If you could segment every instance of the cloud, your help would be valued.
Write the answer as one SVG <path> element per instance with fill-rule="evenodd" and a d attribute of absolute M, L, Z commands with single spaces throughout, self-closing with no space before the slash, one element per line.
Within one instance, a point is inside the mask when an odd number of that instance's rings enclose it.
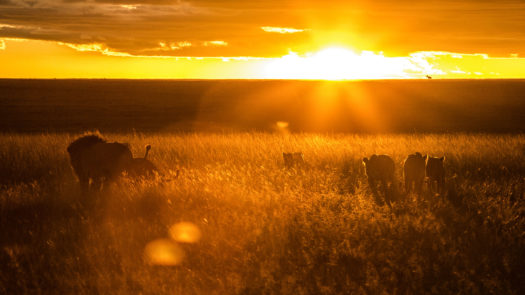
<path fill-rule="evenodd" d="M 444 57 L 459 59 L 461 59 L 465 57 L 479 57 L 483 59 L 488 59 L 490 55 L 483 53 L 476 53 L 472 54 L 462 53 L 447 52 L 439 51 L 422 51 L 420 52 L 415 52 L 410 54 L 411 57 L 416 58 L 434 59 L 438 59 Z"/>
<path fill-rule="evenodd" d="M 456 69 L 450 71 L 451 73 L 456 74 L 467 74 L 466 72 L 462 70 L 458 67 L 454 68 Z"/>
<path fill-rule="evenodd" d="M 213 60 L 230 61 L 256 61 L 265 60 L 265 58 L 242 56 L 229 57 L 219 56 L 208 57 L 196 56 L 175 56 L 165 55 L 166 51 L 177 50 L 184 47 L 189 47 L 193 45 L 184 41 L 183 42 L 167 44 L 163 42 L 160 42 L 158 47 L 146 49 L 147 54 L 133 54 L 125 52 L 120 52 L 107 47 L 103 44 L 98 43 L 84 44 L 76 44 L 60 42 L 56 43 L 59 45 L 66 46 L 80 52 L 93 52 L 108 56 L 121 57 L 146 58 L 151 58 L 172 59 L 179 60 L 181 59 L 191 61 Z M 27 41 L 27 39 L 19 39 L 7 38 L 4 40 L 15 41 Z M 225 45 L 210 45 L 213 46 L 227 46 Z M 151 53 L 153 52 L 158 52 L 155 54 Z M 1 42 L 4 39 L 0 39 Z M 179 48 L 175 47 L 180 46 Z"/>
<path fill-rule="evenodd" d="M 220 40 L 216 40 L 214 41 L 207 41 L 203 42 L 203 45 L 206 46 L 228 46 L 228 43 L 224 41 Z"/>
<path fill-rule="evenodd" d="M 276 57 L 285 55 L 291 50 L 300 53 L 312 52 L 332 43 L 351 45 L 361 50 L 384 51 L 391 55 L 404 55 L 418 51 L 478 52 L 482 50 L 491 55 L 508 56 L 512 54 L 525 55 L 525 24 L 522 19 L 525 12 L 525 3 L 521 1 L 502 1 L 495 3 L 491 1 L 457 0 L 431 1 L 380 1 L 358 0 L 351 2 L 339 0 L 320 3 L 312 0 L 299 1 L 295 0 L 263 0 L 259 1 L 213 0 L 0 0 L 0 21 L 6 26 L 0 27 L 0 38 L 4 37 L 54 41 L 73 44 L 101 44 L 118 52 L 125 52 L 136 55 L 158 55 L 159 42 L 169 43 L 187 41 L 193 45 L 171 50 L 164 50 L 165 54 L 175 56 L 235 56 Z M 224 40 L 225 44 L 213 43 L 214 40 Z M 275 23 L 277 18 L 280 26 L 267 26 Z M 300 34 L 308 30 L 309 34 Z"/>
<path fill-rule="evenodd" d="M 159 50 L 167 51 L 172 50 L 179 50 L 186 47 L 191 47 L 192 45 L 192 43 L 188 41 L 181 41 L 177 42 L 172 42 L 168 43 L 164 42 L 159 42 Z"/>
<path fill-rule="evenodd" d="M 265 26 L 261 27 L 261 29 L 266 32 L 275 33 L 286 34 L 290 34 L 302 32 L 306 31 L 308 29 L 300 29 L 290 28 L 274 27 L 268 26 Z"/>
<path fill-rule="evenodd" d="M 93 0 L 93 2 L 103 4 L 125 5 L 129 5 L 133 6 L 140 5 L 168 5 L 179 4 L 182 2 L 179 0 Z M 88 0 L 64 0 L 64 2 L 82 2 L 86 3 L 91 1 Z"/>
<path fill-rule="evenodd" d="M 169 57 L 171 56 L 155 55 L 153 56 L 149 54 L 147 55 L 143 55 L 131 54 L 127 52 L 120 52 L 114 49 L 109 48 L 104 44 L 100 43 L 80 44 L 74 44 L 70 43 L 58 42 L 59 45 L 63 45 L 81 52 L 96 52 L 105 55 L 109 56 L 130 57 L 146 57 L 150 56 L 155 57 Z M 174 42 L 169 43 L 163 42 L 159 42 L 158 47 L 145 49 L 144 51 L 150 52 L 155 51 L 168 51 L 179 50 L 183 48 L 192 46 L 192 44 L 186 41 L 181 41 L 176 43 Z"/>
<path fill-rule="evenodd" d="M 118 5 L 121 7 L 128 10 L 134 10 L 138 8 L 140 6 L 138 5 L 133 5 L 125 4 L 121 4 L 123 5 Z"/>
<path fill-rule="evenodd" d="M 59 45 L 64 45 L 71 48 L 81 52 L 96 52 L 109 56 L 118 56 L 122 57 L 127 56 L 131 56 L 130 54 L 121 52 L 114 51 L 106 47 L 102 44 L 92 43 L 94 44 L 76 44 L 58 42 Z"/>
<path fill-rule="evenodd" d="M 410 60 L 421 65 L 425 68 L 425 64 L 435 70 L 442 72 L 431 74 L 448 78 L 481 78 L 498 78 L 502 75 L 508 78 L 519 78 L 524 76 L 523 67 L 525 63 L 525 58 L 513 57 L 496 57 L 485 54 L 478 53 L 470 54 L 466 53 L 446 52 L 431 51 L 427 52 L 416 52 L 409 55 Z"/>
<path fill-rule="evenodd" d="M 0 29 L 4 29 L 4 28 L 9 29 L 20 28 L 24 28 L 21 26 L 19 26 L 7 24 L 0 24 Z"/>
<path fill-rule="evenodd" d="M 32 39 L 43 40 L 58 41 L 70 39 L 74 39 L 76 37 L 74 33 L 63 30 L 56 28 L 37 26 L 22 24 L 0 24 L 0 37 L 9 38 Z"/>

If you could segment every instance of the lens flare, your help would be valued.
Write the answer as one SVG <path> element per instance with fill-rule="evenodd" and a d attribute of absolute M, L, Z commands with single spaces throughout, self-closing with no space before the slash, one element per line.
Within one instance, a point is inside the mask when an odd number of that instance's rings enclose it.
<path fill-rule="evenodd" d="M 183 250 L 176 244 L 172 241 L 168 239 L 157 239 L 147 244 L 144 251 L 144 254 L 147 262 L 153 265 L 157 265 L 172 266 L 180 264 L 184 260 L 185 254 Z"/>
<path fill-rule="evenodd" d="M 200 229 L 194 224 L 190 222 L 181 222 L 172 226 L 169 231 L 170 235 L 172 239 L 178 242 L 187 243 L 194 243 L 199 241 L 202 235 Z"/>
<path fill-rule="evenodd" d="M 288 128 L 289 124 L 288 122 L 281 121 L 277 121 L 276 124 L 279 129 L 284 129 Z"/>

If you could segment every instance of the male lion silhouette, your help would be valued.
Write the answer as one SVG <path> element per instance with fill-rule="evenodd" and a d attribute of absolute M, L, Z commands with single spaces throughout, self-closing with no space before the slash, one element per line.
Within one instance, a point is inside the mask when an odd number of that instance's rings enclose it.
<path fill-rule="evenodd" d="M 73 169 L 79 180 L 82 192 L 87 192 L 101 189 L 103 185 L 114 180 L 122 173 L 132 160 L 132 153 L 126 144 L 116 142 L 108 143 L 103 139 L 97 135 L 87 135 L 77 139 L 70 144 L 67 149 Z"/>
<path fill-rule="evenodd" d="M 408 155 L 404 162 L 404 167 L 405 189 L 408 194 L 413 188 L 417 193 L 421 193 L 425 177 L 425 162 L 427 155 L 423 156 L 418 152 Z"/>
<path fill-rule="evenodd" d="M 150 148 L 151 150 L 151 145 L 148 144 L 146 147 L 146 151 L 143 158 L 133 158 L 125 169 L 129 176 L 134 177 L 150 177 L 159 172 L 158 171 L 157 167 L 150 161 L 147 158 Z"/>
<path fill-rule="evenodd" d="M 444 163 L 445 157 L 433 157 L 427 156 L 426 165 L 426 176 L 428 177 L 429 185 L 429 190 L 434 192 L 434 184 L 437 184 L 437 193 L 442 193 L 444 190 L 445 178 L 445 174 Z"/>
<path fill-rule="evenodd" d="M 363 158 L 363 161 L 368 179 L 369 185 L 373 193 L 377 203 L 382 203 L 379 197 L 379 192 L 382 193 L 387 204 L 390 206 L 391 198 L 392 191 L 395 190 L 395 179 L 394 175 L 395 169 L 395 164 L 391 157 L 387 155 L 378 155 L 374 154 L 369 158 Z M 380 189 L 378 193 L 377 187 L 378 183 L 380 185 Z"/>

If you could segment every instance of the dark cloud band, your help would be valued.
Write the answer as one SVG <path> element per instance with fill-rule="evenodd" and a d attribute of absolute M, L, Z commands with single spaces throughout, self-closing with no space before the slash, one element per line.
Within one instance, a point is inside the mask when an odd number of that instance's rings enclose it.
<path fill-rule="evenodd" d="M 425 1 L 415 2 L 406 0 L 398 1 L 333 1 L 321 4 L 317 1 L 288 1 L 266 0 L 260 1 L 206 0 L 0 0 L 0 37 L 11 37 L 46 40 L 79 44 L 99 43 L 116 51 L 140 55 L 207 56 L 256 56 L 267 57 L 287 54 L 290 50 L 300 52 L 316 50 L 323 46 L 333 44 L 346 44 L 359 49 L 381 51 L 396 54 L 425 50 L 464 52 L 481 52 L 493 55 L 507 55 L 511 53 L 525 54 L 525 3 L 518 1 Z M 280 28 L 296 28 L 300 34 L 276 34 Z M 261 27 L 277 28 L 272 31 L 262 30 Z M 187 46 L 177 46 L 186 42 Z"/>

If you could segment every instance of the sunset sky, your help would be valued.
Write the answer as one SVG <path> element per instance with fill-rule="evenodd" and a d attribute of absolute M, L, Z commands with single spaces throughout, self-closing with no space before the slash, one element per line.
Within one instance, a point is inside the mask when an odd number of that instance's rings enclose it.
<path fill-rule="evenodd" d="M 525 78 L 525 1 L 450 0 L 438 1 L 381 0 L 377 1 L 300 1 L 272 0 L 250 1 L 218 0 L 0 0 L 0 78 L 163 78 L 220 79 L 243 78 L 314 79 L 354 79 L 423 78 L 427 75 L 437 78 Z"/>

